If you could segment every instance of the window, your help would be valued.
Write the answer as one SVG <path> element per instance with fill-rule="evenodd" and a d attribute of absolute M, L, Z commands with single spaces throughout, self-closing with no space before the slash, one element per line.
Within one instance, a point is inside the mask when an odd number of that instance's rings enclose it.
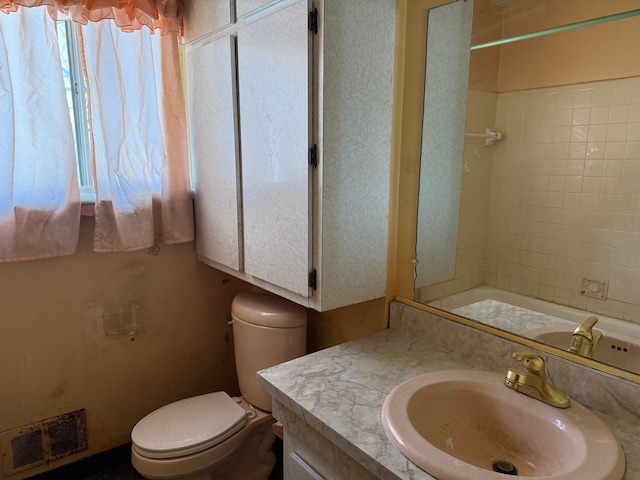
<path fill-rule="evenodd" d="M 99 20 L 86 23 L 56 23 L 50 14 L 51 0 L 15 0 L 40 6 L 17 8 L 9 14 L 0 13 L 0 129 L 3 133 L 0 137 L 0 262 L 24 260 L 72 254 L 78 242 L 81 210 L 79 200 L 96 203 L 94 223 L 94 250 L 104 252 L 143 249 L 158 243 L 180 243 L 193 240 L 192 196 L 189 188 L 187 140 L 182 90 L 179 78 L 178 37 L 179 23 L 155 25 L 154 20 L 137 14 L 138 10 L 106 8 L 106 13 L 95 12 Z M 82 19 L 86 6 L 79 0 L 55 0 L 56 6 L 73 3 L 76 8 L 68 10 L 69 18 Z"/>
<path fill-rule="evenodd" d="M 80 186 L 81 199 L 83 203 L 95 203 L 95 193 L 91 168 L 91 146 L 89 132 L 89 120 L 86 83 L 79 54 L 78 39 L 75 28 L 75 24 L 69 21 L 57 21 L 58 41 L 70 118 L 73 128 L 79 186 Z"/>

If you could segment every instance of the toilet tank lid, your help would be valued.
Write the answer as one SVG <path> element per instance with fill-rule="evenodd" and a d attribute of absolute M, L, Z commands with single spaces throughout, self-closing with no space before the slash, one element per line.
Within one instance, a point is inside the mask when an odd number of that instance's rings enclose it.
<path fill-rule="evenodd" d="M 149 458 L 172 458 L 202 451 L 222 442 L 244 427 L 247 421 L 246 411 L 224 392 L 214 392 L 177 401 L 153 411 L 138 422 L 133 429 L 131 435 L 133 445 L 140 454 Z"/>
<path fill-rule="evenodd" d="M 254 293 L 241 293 L 235 297 L 232 303 L 232 315 L 236 318 L 246 322 L 262 326 L 276 328 L 292 328 L 305 326 L 307 322 L 306 310 L 302 307 L 282 298 L 270 294 Z"/>

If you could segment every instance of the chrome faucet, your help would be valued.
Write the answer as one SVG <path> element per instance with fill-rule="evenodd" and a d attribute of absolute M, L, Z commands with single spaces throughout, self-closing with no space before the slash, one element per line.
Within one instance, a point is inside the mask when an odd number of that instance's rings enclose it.
<path fill-rule="evenodd" d="M 512 357 L 517 361 L 522 363 L 522 368 L 508 369 L 505 378 L 505 384 L 507 387 L 558 408 L 568 408 L 570 405 L 570 400 L 567 394 L 561 391 L 547 381 L 546 376 L 546 369 L 544 360 L 540 356 L 527 352 L 515 352 Z"/>
<path fill-rule="evenodd" d="M 593 326 L 598 322 L 598 318 L 594 316 L 590 316 L 583 321 L 581 325 L 574 330 L 570 346 L 567 351 L 586 357 L 591 357 L 593 349 L 602 337 L 602 333 L 596 330 L 593 330 Z"/>

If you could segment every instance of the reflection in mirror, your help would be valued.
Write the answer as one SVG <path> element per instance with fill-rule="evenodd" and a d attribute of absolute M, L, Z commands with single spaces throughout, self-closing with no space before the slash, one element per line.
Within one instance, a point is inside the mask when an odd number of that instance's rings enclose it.
<path fill-rule="evenodd" d="M 465 120 L 468 80 L 473 2 L 454 2 L 430 10 L 428 17 L 427 42 L 430 47 L 426 56 L 425 82 L 424 113 L 420 167 L 420 190 L 423 200 L 418 204 L 417 235 L 422 241 L 416 244 L 416 255 L 420 260 L 416 267 L 416 288 L 448 280 L 455 274 L 455 249 L 449 247 L 457 242 L 458 222 L 462 164 L 455 160 L 463 156 Z"/>
<path fill-rule="evenodd" d="M 637 46 L 640 42 L 640 17 L 634 16 L 582 28 L 471 51 L 465 130 L 470 133 L 500 132 L 502 139 L 488 142 L 485 136 L 467 136 L 457 168 L 461 167 L 460 207 L 456 240 L 450 243 L 447 254 L 455 257 L 455 270 L 444 281 L 416 283 L 415 300 L 566 350 L 584 337 L 573 335 L 589 331 L 593 345 L 579 350 L 582 355 L 640 374 L 640 136 L 640 65 Z M 472 44 L 480 44 L 638 9 L 638 0 L 474 0 Z M 430 247 L 419 234 L 416 247 L 418 264 L 423 261 L 419 252 Z M 578 328 L 591 315 L 599 319 L 593 327 Z M 420 189 L 419 210 L 426 197 Z"/>

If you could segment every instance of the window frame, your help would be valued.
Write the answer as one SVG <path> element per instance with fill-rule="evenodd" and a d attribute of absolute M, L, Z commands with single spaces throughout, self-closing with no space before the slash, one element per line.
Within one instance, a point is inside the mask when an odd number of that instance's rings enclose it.
<path fill-rule="evenodd" d="M 73 126 L 78 182 L 82 204 L 95 204 L 96 197 L 91 166 L 91 148 L 90 129 L 86 81 L 80 55 L 78 36 L 75 24 L 69 20 L 58 20 L 56 23 L 59 41 L 62 34 L 66 42 L 66 50 L 61 43 L 59 49 L 62 64 L 68 63 L 71 95 L 67 97 L 69 103 L 71 122 Z"/>

